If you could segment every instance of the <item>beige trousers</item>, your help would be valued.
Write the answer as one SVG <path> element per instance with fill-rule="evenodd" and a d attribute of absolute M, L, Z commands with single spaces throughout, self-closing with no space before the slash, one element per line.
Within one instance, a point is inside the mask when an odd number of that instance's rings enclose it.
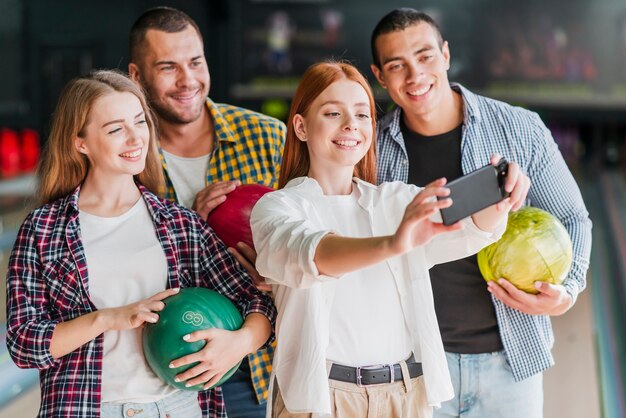
<path fill-rule="evenodd" d="M 427 404 L 423 376 L 412 379 L 406 379 L 392 383 L 359 387 L 358 385 L 329 379 L 332 418 L 432 418 L 432 408 Z M 313 414 L 305 413 L 290 413 L 285 406 L 277 384 L 275 381 L 272 403 L 272 418 L 310 418 Z M 404 362 L 403 375 L 408 376 L 408 371 Z"/>

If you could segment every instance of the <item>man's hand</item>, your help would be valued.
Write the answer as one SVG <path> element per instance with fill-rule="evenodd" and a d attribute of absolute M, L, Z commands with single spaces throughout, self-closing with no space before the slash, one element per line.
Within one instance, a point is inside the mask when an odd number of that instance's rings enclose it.
<path fill-rule="evenodd" d="M 488 291 L 505 304 L 510 307 L 531 315 L 545 315 L 556 316 L 561 315 L 571 308 L 573 304 L 572 298 L 567 292 L 564 286 L 560 285 L 554 285 L 539 281 L 535 282 L 535 288 L 540 292 L 537 294 L 530 294 L 518 289 L 506 279 L 499 279 L 497 284 L 495 281 L 488 281 Z"/>
<path fill-rule="evenodd" d="M 206 220 L 210 212 L 226 200 L 226 195 L 234 190 L 238 186 L 242 183 L 238 180 L 233 180 L 231 181 L 219 181 L 209 185 L 203 189 L 197 194 L 192 207 L 202 218 Z"/>
<path fill-rule="evenodd" d="M 270 285 L 266 283 L 265 278 L 261 276 L 255 267 L 256 257 L 257 255 L 255 250 L 243 242 L 239 242 L 236 249 L 231 247 L 227 249 L 247 271 L 252 278 L 254 284 L 258 290 L 271 293 L 272 289 Z"/>

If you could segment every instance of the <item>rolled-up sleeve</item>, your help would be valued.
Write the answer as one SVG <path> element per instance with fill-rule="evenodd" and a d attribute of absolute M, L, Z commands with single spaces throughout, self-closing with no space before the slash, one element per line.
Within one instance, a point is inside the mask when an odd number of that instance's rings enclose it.
<path fill-rule="evenodd" d="M 41 265 L 36 244 L 36 235 L 31 221 L 28 217 L 20 229 L 9 260 L 7 278 L 7 346 L 10 356 L 18 367 L 27 368 L 46 369 L 59 364 L 60 360 L 54 359 L 50 353 L 50 346 L 53 332 L 58 322 L 50 317 L 48 309 L 48 293 L 41 271 Z"/>
<path fill-rule="evenodd" d="M 268 283 L 283 285 L 294 288 L 307 288 L 318 282 L 332 280 L 336 278 L 320 274 L 314 261 L 315 252 L 322 238 L 333 231 L 316 228 L 308 217 L 305 209 L 295 204 L 290 199 L 283 196 L 276 196 L 280 193 L 269 193 L 259 200 L 253 209 L 250 219 L 254 245 L 257 252 L 256 267 L 260 274 L 267 278 Z"/>

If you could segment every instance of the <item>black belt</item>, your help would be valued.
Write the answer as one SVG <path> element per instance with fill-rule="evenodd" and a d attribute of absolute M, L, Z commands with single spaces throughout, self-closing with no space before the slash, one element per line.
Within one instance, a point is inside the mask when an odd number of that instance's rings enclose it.
<path fill-rule="evenodd" d="M 332 363 L 329 378 L 334 380 L 352 383 L 354 383 L 360 386 L 367 385 L 371 385 L 389 383 L 402 380 L 403 376 L 402 369 L 400 364 L 357 367 L 346 366 Z M 410 378 L 415 378 L 421 376 L 423 372 L 421 363 L 415 362 L 412 354 L 406 362 Z"/>

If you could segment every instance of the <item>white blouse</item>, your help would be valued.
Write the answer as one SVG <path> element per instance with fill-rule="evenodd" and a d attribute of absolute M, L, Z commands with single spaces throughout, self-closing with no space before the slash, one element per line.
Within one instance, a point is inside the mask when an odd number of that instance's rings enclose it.
<path fill-rule="evenodd" d="M 414 345 L 405 320 L 400 300 L 400 293 L 384 261 L 343 274 L 340 280 L 336 281 L 329 319 L 329 343 L 326 349 L 326 359 L 331 362 L 354 367 L 396 363 L 409 357 Z M 360 197 L 358 187 L 354 186 L 350 195 L 335 195 L 325 196 L 326 227 L 341 236 L 359 238 L 372 236 L 368 212 L 357 203 Z"/>
<path fill-rule="evenodd" d="M 329 228 L 327 220 L 331 215 L 332 206 L 326 205 L 327 197 L 314 179 L 302 177 L 291 181 L 281 190 L 265 194 L 254 207 L 250 221 L 257 255 L 256 268 L 272 285 L 278 313 L 276 329 L 277 343 L 272 372 L 277 380 L 286 408 L 293 413 L 310 412 L 316 417 L 330 416 L 330 403 L 326 362 L 326 351 L 329 343 L 330 315 L 337 278 L 320 275 L 313 260 L 317 245 L 326 234 L 334 231 Z M 385 261 L 387 273 L 393 277 L 398 290 L 404 319 L 412 337 L 414 354 L 423 364 L 427 398 L 430 405 L 436 406 L 454 396 L 435 313 L 428 269 L 434 265 L 465 257 L 475 253 L 501 236 L 506 226 L 506 217 L 494 232 L 480 231 L 469 218 L 463 221 L 465 229 L 437 236 L 427 244 L 398 257 L 391 258 Z M 372 236 L 392 235 L 400 223 L 407 205 L 421 189 L 401 182 L 386 183 L 376 186 L 354 178 L 360 196 L 357 203 L 368 212 Z"/>

